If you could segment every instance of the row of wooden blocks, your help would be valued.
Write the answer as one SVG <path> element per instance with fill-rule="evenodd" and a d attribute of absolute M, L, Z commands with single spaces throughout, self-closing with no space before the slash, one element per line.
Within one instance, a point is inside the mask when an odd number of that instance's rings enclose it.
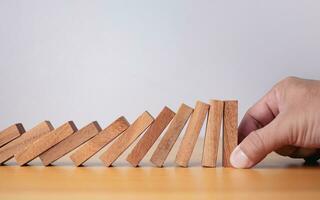
<path fill-rule="evenodd" d="M 216 167 L 216 163 L 221 125 L 223 124 L 223 152 L 222 165 L 225 167 L 231 167 L 229 160 L 230 154 L 237 144 L 238 106 L 238 101 L 230 101 L 210 100 L 209 104 L 198 101 L 194 109 L 182 103 L 176 114 L 166 106 L 155 119 L 146 111 L 142 114 L 130 125 L 124 116 L 117 119 L 104 129 L 102 130 L 96 121 L 91 123 L 79 130 L 72 121 L 66 123 L 55 129 L 53 127 L 49 121 L 45 121 L 26 132 L 22 124 L 15 124 L 0 132 L 0 165 L 14 157 L 17 163 L 22 166 L 39 157 L 44 166 L 47 166 L 74 150 L 70 157 L 76 167 L 83 164 L 104 147 L 113 141 L 113 142 L 105 152 L 101 154 L 100 159 L 105 166 L 111 166 L 118 157 L 138 138 L 143 134 L 130 153 L 127 157 L 127 161 L 133 166 L 138 166 L 141 161 L 164 130 L 166 130 L 150 160 L 155 166 L 162 167 L 168 155 L 190 117 L 186 130 L 179 147 L 175 160 L 176 164 L 183 167 L 187 167 L 200 132 L 207 115 L 207 119 L 203 152 L 202 159 L 202 166 L 209 167 Z"/>

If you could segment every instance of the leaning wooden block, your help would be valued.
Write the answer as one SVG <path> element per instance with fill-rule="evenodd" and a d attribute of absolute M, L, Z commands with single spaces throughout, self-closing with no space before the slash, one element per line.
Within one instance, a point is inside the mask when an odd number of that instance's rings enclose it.
<path fill-rule="evenodd" d="M 44 121 L 25 133 L 23 134 L 18 138 L 10 142 L 4 146 L 0 148 L 0 163 L 3 164 L 14 156 L 14 154 L 20 151 L 26 147 L 28 145 L 32 143 L 42 136 L 46 134 L 47 134 L 54 129 L 50 122 L 48 121 Z"/>
<path fill-rule="evenodd" d="M 149 128 L 136 145 L 131 152 L 127 157 L 127 161 L 134 167 L 138 166 L 140 162 L 147 153 L 152 146 L 160 135 L 170 122 L 174 116 L 175 114 L 172 110 L 167 107 L 164 107 L 163 109 Z"/>
<path fill-rule="evenodd" d="M 69 121 L 51 132 L 50 134 L 47 134 L 41 137 L 37 140 L 30 144 L 24 149 L 23 149 L 15 154 L 15 158 L 18 164 L 21 166 L 26 164 L 37 157 L 42 153 L 44 152 L 53 146 L 57 144 L 72 134 L 77 131 L 77 129 L 75 125 L 72 121 Z"/>
<path fill-rule="evenodd" d="M 230 162 L 230 155 L 237 145 L 238 137 L 238 132 L 237 128 L 238 124 L 238 101 L 233 100 L 235 101 L 225 101 L 224 103 L 224 107 L 223 128 L 223 156 L 222 160 L 223 164 L 223 167 L 232 167 L 231 163 Z"/>
<path fill-rule="evenodd" d="M 223 115 L 223 108 L 224 104 L 223 101 L 215 100 L 210 100 L 209 104 L 210 106 L 208 114 L 206 130 L 205 135 L 204 146 L 203 151 L 202 162 L 202 166 L 207 167 L 216 167 L 217 156 L 218 150 L 219 141 L 221 126 Z"/>
<path fill-rule="evenodd" d="M 25 132 L 25 130 L 22 124 L 20 123 L 12 125 L 11 126 L 7 128 L 0 132 L 0 147 L 1 147 L 13 140 L 20 136 L 21 134 Z"/>
<path fill-rule="evenodd" d="M 187 167 L 193 151 L 195 145 L 200 132 L 209 108 L 209 105 L 199 101 L 196 104 L 194 111 L 192 115 L 189 123 L 184 136 L 180 145 L 175 161 L 178 165 L 183 167 Z"/>
<path fill-rule="evenodd" d="M 43 165 L 47 166 L 62 157 L 90 139 L 96 135 L 101 131 L 101 129 L 99 125 L 96 121 L 94 121 L 68 137 L 42 154 L 40 156 L 41 162 L 42 160 Z"/>
<path fill-rule="evenodd" d="M 101 132 L 86 143 L 73 153 L 70 157 L 73 162 L 76 166 L 80 166 L 81 165 L 94 155 L 105 146 L 115 139 L 117 137 L 124 131 L 128 128 L 130 124 L 129 123 L 126 119 L 125 117 L 120 117 L 103 130 Z"/>
<path fill-rule="evenodd" d="M 152 163 L 159 167 L 162 167 L 167 157 L 184 127 L 189 118 L 193 111 L 193 108 L 190 107 L 184 104 L 182 104 L 178 110 L 177 113 L 172 120 L 167 130 L 156 149 L 153 154 L 150 160 Z"/>
<path fill-rule="evenodd" d="M 122 134 L 119 137 L 107 150 L 107 151 L 103 153 L 100 157 L 101 161 L 107 166 L 110 166 L 137 138 L 148 128 L 153 121 L 154 120 L 152 116 L 146 111 L 141 115 L 140 115 L 126 131 Z"/>

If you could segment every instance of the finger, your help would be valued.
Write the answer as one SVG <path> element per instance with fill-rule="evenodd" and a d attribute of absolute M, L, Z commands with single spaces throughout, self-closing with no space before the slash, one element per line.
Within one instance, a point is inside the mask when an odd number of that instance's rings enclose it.
<path fill-rule="evenodd" d="M 238 133 L 239 131 L 238 139 L 239 143 L 253 131 L 261 128 L 265 126 L 269 123 L 279 114 L 278 103 L 275 89 L 272 89 L 263 97 L 248 110 L 244 116 L 239 126 Z"/>
<path fill-rule="evenodd" d="M 282 156 L 289 156 L 295 153 L 298 149 L 299 148 L 291 145 L 288 145 L 284 146 L 274 151 L 277 153 Z"/>
<path fill-rule="evenodd" d="M 291 145 L 286 145 L 288 146 L 284 146 L 279 149 L 278 149 L 274 151 L 280 155 L 285 156 L 287 156 L 293 158 L 307 158 L 312 156 L 319 151 L 315 148 L 311 148 L 299 147 Z"/>
<path fill-rule="evenodd" d="M 314 154 L 308 157 L 304 158 L 306 162 L 306 165 L 311 164 L 315 164 L 320 165 L 316 162 L 320 159 L 320 148 L 318 148 Z"/>
<path fill-rule="evenodd" d="M 282 116 L 278 115 L 273 121 L 266 126 L 260 129 L 258 129 L 250 133 L 235 149 L 231 154 L 230 161 L 233 166 L 237 168 L 249 168 L 253 166 L 262 160 L 266 155 L 275 150 L 283 146 L 288 144 L 289 138 L 288 140 L 289 134 L 289 125 L 284 121 Z"/>

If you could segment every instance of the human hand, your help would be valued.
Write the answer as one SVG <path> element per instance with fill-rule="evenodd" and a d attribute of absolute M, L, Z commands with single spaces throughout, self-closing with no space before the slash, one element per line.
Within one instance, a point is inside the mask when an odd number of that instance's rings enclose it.
<path fill-rule="evenodd" d="M 230 159 L 231 164 L 237 168 L 251 168 L 263 159 L 273 150 L 282 155 L 296 158 L 317 159 L 320 157 L 320 151 L 316 148 L 320 148 L 320 81 L 316 80 L 309 80 L 292 77 L 288 77 L 278 83 L 261 99 L 247 111 L 239 126 L 239 144 L 232 153 Z"/>

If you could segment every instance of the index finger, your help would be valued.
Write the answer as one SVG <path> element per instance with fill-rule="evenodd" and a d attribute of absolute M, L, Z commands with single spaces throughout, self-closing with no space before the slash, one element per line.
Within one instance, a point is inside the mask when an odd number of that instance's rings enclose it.
<path fill-rule="evenodd" d="M 244 116 L 239 126 L 238 133 L 238 139 L 239 143 L 247 136 L 253 131 L 261 128 L 265 126 L 271 122 L 279 113 L 277 96 L 276 95 L 275 89 L 271 89 L 270 91 L 251 107 L 248 110 Z"/>

